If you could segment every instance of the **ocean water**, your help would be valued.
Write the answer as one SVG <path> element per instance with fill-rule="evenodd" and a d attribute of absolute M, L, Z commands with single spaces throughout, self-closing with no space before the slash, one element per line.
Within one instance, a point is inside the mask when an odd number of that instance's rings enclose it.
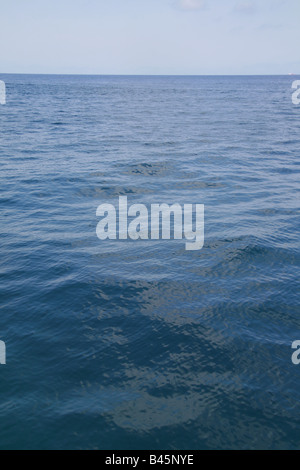
<path fill-rule="evenodd" d="M 300 449 L 300 366 L 292 365 L 292 342 L 300 339 L 299 304 L 299 245 L 300 107 L 292 105 L 292 77 L 96 77 L 3 75 L 7 88 L 7 105 L 0 107 L 0 162 L 1 178 L 0 339 L 7 344 L 7 366 L 0 366 L 0 449 L 181 449 Z M 205 203 L 205 245 L 201 251 L 186 252 L 183 241 L 100 241 L 96 235 L 96 208 L 103 203 L 117 204 L 119 196 L 128 196 L 128 203 Z"/>

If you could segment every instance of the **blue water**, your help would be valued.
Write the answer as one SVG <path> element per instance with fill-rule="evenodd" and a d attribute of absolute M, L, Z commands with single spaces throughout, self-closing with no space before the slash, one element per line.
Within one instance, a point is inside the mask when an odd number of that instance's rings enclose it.
<path fill-rule="evenodd" d="M 7 85 L 7 105 L 0 107 L 1 226 L 0 291 L 1 300 L 0 339 L 7 344 L 7 366 L 0 366 L 0 449 L 300 449 L 300 366 L 292 365 L 292 342 L 300 339 L 299 304 L 299 244 L 300 108 L 291 103 L 291 77 L 126 77 L 2 76 Z M 186 252 L 184 241 L 100 241 L 96 236 L 96 208 L 103 203 L 117 204 L 119 196 L 128 196 L 128 203 L 205 203 L 205 245 L 202 251 Z"/>

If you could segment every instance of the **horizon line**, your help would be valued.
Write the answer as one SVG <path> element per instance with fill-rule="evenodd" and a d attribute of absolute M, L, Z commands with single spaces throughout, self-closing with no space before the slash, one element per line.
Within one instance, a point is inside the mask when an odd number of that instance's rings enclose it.
<path fill-rule="evenodd" d="M 98 76 L 129 77 L 218 77 L 216 76 L 225 77 L 246 77 L 253 76 L 260 77 L 258 76 L 264 77 L 268 76 L 272 77 L 277 76 L 284 77 L 288 77 L 299 76 L 300 72 L 298 73 L 274 74 L 257 74 L 253 73 L 249 74 L 195 74 L 131 74 L 127 73 L 123 74 L 103 73 L 44 73 L 35 73 L 13 72 L 0 72 L 0 76 L 3 75 L 28 75 L 57 76 Z"/>

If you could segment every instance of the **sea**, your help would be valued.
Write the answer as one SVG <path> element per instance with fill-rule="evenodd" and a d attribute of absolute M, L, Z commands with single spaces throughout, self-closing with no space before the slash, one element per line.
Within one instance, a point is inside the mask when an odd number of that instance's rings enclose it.
<path fill-rule="evenodd" d="M 300 107 L 292 103 L 292 76 L 94 76 L 0 75 L 6 86 L 6 105 L 0 105 L 0 309 L 0 339 L 6 345 L 6 365 L 0 365 L 0 449 L 133 450 L 300 449 L 300 366 L 292 360 L 294 341 L 300 341 L 299 296 Z M 100 240 L 96 234 L 98 205 L 107 204 L 117 206 L 120 196 L 127 196 L 129 204 L 205 204 L 205 240 L 202 250 L 186 251 L 184 240 Z"/>

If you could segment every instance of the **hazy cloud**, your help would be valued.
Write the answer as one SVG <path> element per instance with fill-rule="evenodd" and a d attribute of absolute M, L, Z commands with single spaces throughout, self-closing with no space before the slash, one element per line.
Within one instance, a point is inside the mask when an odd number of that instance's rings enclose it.
<path fill-rule="evenodd" d="M 206 5 L 206 1 L 204 0 L 178 0 L 177 5 L 178 6 L 182 9 L 185 10 L 198 10 L 203 9 Z"/>
<path fill-rule="evenodd" d="M 251 1 L 241 1 L 237 3 L 235 7 L 235 11 L 244 14 L 252 14 L 256 12 L 256 6 L 255 2 Z"/>
<path fill-rule="evenodd" d="M 269 23 L 266 23 L 262 24 L 255 29 L 258 31 L 275 30 L 282 29 L 284 25 L 282 24 L 275 24 Z"/>

